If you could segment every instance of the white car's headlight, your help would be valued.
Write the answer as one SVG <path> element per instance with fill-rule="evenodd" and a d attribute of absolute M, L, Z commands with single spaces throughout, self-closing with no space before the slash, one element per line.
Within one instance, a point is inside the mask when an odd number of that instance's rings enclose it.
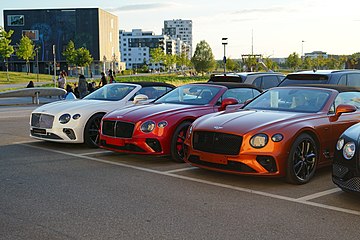
<path fill-rule="evenodd" d="M 265 146 L 268 142 L 268 136 L 266 134 L 260 133 L 261 134 L 257 134 L 253 136 L 250 140 L 250 145 L 255 148 L 261 148 Z"/>
<path fill-rule="evenodd" d="M 355 148 L 355 143 L 353 142 L 349 142 L 345 144 L 343 150 L 343 155 L 345 159 L 349 160 L 354 156 L 356 147 Z"/>
<path fill-rule="evenodd" d="M 59 117 L 59 121 L 61 124 L 65 124 L 69 122 L 71 118 L 71 115 L 66 113 L 67 114 L 64 114 Z"/>
<path fill-rule="evenodd" d="M 81 116 L 80 114 L 74 114 L 72 118 L 75 120 L 79 119 Z"/>
<path fill-rule="evenodd" d="M 337 150 L 341 150 L 344 145 L 344 140 L 345 139 L 341 138 L 337 141 L 336 148 Z"/>
<path fill-rule="evenodd" d="M 140 126 L 141 131 L 145 133 L 149 133 L 153 131 L 154 130 L 156 125 L 154 121 L 145 121 L 147 122 L 142 123 L 141 128 Z"/>

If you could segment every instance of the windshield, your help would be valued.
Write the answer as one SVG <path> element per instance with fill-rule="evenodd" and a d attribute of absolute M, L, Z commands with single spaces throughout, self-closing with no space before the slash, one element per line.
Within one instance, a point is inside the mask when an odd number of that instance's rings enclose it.
<path fill-rule="evenodd" d="M 122 99 L 127 95 L 134 89 L 135 89 L 135 86 L 122 84 L 108 84 L 98 89 L 82 99 L 93 100 L 102 100 L 113 101 L 117 101 Z"/>
<path fill-rule="evenodd" d="M 292 88 L 293 89 L 273 89 L 266 92 L 261 95 L 248 104 L 244 109 L 252 109 L 271 110 L 282 111 L 301 112 L 305 112 L 312 113 L 319 112 L 324 106 L 330 96 L 330 92 L 325 90 Z"/>
<path fill-rule="evenodd" d="M 324 75 L 316 74 L 289 74 L 289 75 L 284 78 L 284 80 L 277 86 L 285 86 L 297 84 L 327 84 L 328 82 L 328 76 Z"/>
<path fill-rule="evenodd" d="M 201 105 L 205 105 L 210 103 L 211 101 L 220 90 L 221 88 L 217 87 L 202 85 L 185 85 L 177 88 L 166 94 L 162 97 L 155 101 L 155 103 L 173 103 L 180 104 Z"/>

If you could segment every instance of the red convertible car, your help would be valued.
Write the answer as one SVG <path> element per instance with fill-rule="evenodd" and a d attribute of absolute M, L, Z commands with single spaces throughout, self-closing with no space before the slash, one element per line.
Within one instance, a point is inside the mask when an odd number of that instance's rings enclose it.
<path fill-rule="evenodd" d="M 152 103 L 144 105 L 131 107 L 117 110 L 109 113 L 102 118 L 100 137 L 100 144 L 102 148 L 120 152 L 155 155 L 167 155 L 171 154 L 173 160 L 179 162 L 183 162 L 184 154 L 183 150 L 186 131 L 190 124 L 197 118 L 203 115 L 220 111 L 225 110 L 228 105 L 238 106 L 260 94 L 261 90 L 253 85 L 238 83 L 225 83 L 203 84 L 200 83 L 196 84 L 189 84 L 181 86 L 171 91 Z"/>
<path fill-rule="evenodd" d="M 295 184 L 307 183 L 313 176 L 317 167 L 331 164 L 337 140 L 341 133 L 350 126 L 360 121 L 360 89 L 344 86 L 314 85 L 308 87 L 300 86 L 278 87 L 268 90 L 250 102 L 239 110 L 227 113 L 223 112 L 206 115 L 194 121 L 188 131 L 185 143 L 187 148 L 185 161 L 192 165 L 206 169 L 236 174 L 264 176 L 284 176 L 288 182 Z"/>

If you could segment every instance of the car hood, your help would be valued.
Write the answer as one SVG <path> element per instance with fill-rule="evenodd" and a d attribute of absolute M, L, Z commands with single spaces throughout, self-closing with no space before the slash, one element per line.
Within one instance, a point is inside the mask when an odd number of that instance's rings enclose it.
<path fill-rule="evenodd" d="M 100 111 L 107 110 L 109 106 L 110 106 L 117 103 L 117 107 L 122 107 L 124 104 L 120 101 L 113 102 L 100 100 L 71 100 L 67 101 L 65 100 L 63 101 L 59 101 L 43 105 L 43 106 L 37 108 L 32 112 L 39 112 L 46 113 L 54 115 L 61 113 L 82 113 L 87 111 L 92 112 L 100 110 Z"/>
<path fill-rule="evenodd" d="M 160 104 L 151 104 L 132 106 L 127 108 L 119 109 L 111 112 L 104 116 L 104 118 L 109 119 L 115 119 L 134 122 L 141 121 L 139 120 L 150 118 L 154 118 L 157 116 L 161 115 L 161 117 L 165 117 L 171 115 L 184 113 L 185 112 L 190 115 L 192 114 L 197 116 L 201 108 L 202 109 L 209 108 L 209 106 L 197 106 L 191 105 L 173 104 L 164 103 Z"/>
<path fill-rule="evenodd" d="M 252 110 L 240 110 L 240 111 L 229 113 L 224 112 L 207 115 L 201 118 L 194 122 L 194 130 L 206 130 L 210 131 L 217 130 L 227 132 L 235 132 L 240 135 L 247 133 L 256 129 L 261 129 L 266 130 L 267 127 L 274 127 L 274 124 L 280 128 L 285 125 L 294 123 L 303 120 L 309 116 L 309 114 L 305 113 L 286 112 L 276 111 Z"/>

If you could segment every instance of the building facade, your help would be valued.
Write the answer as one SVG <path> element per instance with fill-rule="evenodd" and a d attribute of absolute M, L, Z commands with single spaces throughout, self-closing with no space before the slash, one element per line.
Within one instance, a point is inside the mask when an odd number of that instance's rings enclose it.
<path fill-rule="evenodd" d="M 192 56 L 193 47 L 192 42 L 193 39 L 192 34 L 192 20 L 187 20 L 177 19 L 175 20 L 165 20 L 164 23 L 163 34 L 169 36 L 173 39 L 180 39 L 186 45 L 182 44 L 178 46 L 180 46 L 178 54 L 182 52 L 186 52 L 189 58 L 189 60 Z"/>
<path fill-rule="evenodd" d="M 123 30 L 119 31 L 120 38 L 119 42 L 121 55 L 121 61 L 126 63 L 126 68 L 129 69 L 134 69 L 134 70 L 142 68 L 146 65 L 150 69 L 158 70 L 162 67 L 160 63 L 152 63 L 150 54 L 151 49 L 159 48 L 163 49 L 164 53 L 170 53 L 168 50 L 169 46 L 168 45 L 169 37 L 165 35 L 156 35 L 151 31 L 143 31 L 140 29 L 133 29 L 130 33 Z"/>
<path fill-rule="evenodd" d="M 91 66 L 85 69 L 85 75 L 97 74 L 108 69 L 118 70 L 120 58 L 119 46 L 118 17 L 110 13 L 98 8 L 75 8 L 73 9 L 42 9 L 20 10 L 4 10 L 4 27 L 6 31 L 13 30 L 12 43 L 16 46 L 24 34 L 32 39 L 37 49 L 37 55 L 31 63 L 31 67 L 34 72 L 47 73 L 51 74 L 54 70 L 54 58 L 56 65 L 56 71 L 65 70 L 71 73 L 73 69 L 68 66 L 62 53 L 66 48 L 70 40 L 74 42 L 76 48 L 84 47 L 89 50 L 94 60 Z M 15 54 L 9 60 L 9 67 L 11 71 L 24 71 L 25 66 L 25 62 L 17 58 Z"/>

